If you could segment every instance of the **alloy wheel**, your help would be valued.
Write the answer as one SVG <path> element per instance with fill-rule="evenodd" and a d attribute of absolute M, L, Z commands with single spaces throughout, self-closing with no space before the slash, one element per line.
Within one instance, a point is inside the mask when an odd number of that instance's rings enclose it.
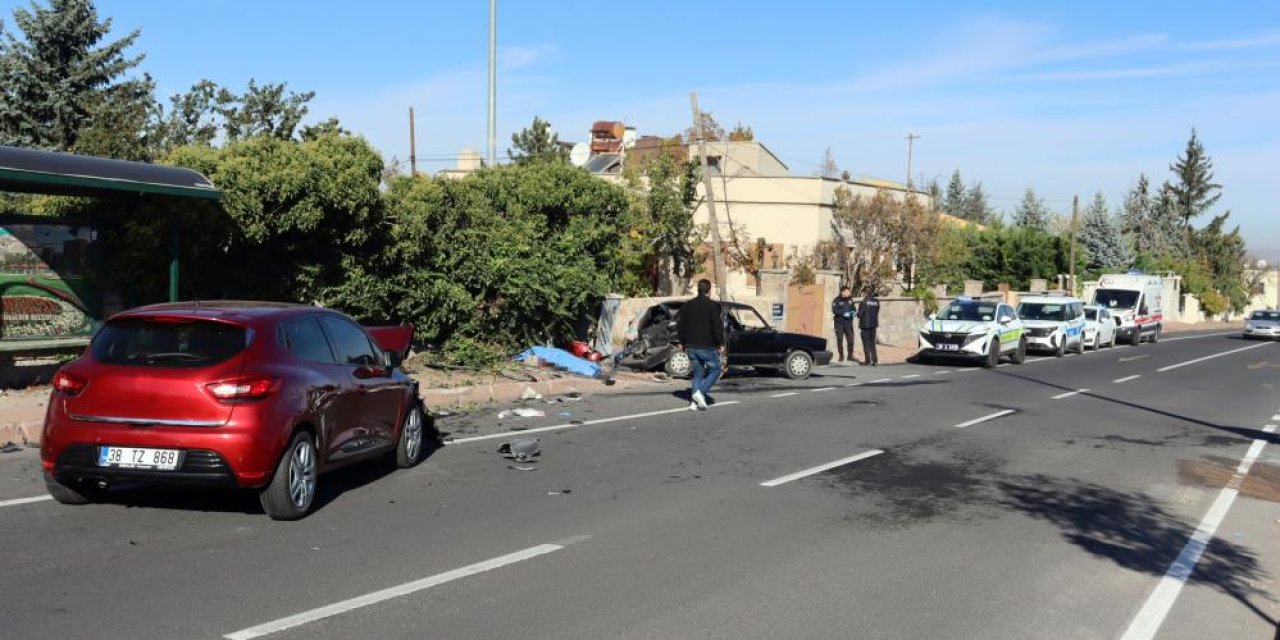
<path fill-rule="evenodd" d="M 314 451 L 309 441 L 298 441 L 291 454 L 289 469 L 289 488 L 290 498 L 294 506 L 300 509 L 306 509 L 310 504 L 314 496 L 316 480 L 316 467 Z"/>

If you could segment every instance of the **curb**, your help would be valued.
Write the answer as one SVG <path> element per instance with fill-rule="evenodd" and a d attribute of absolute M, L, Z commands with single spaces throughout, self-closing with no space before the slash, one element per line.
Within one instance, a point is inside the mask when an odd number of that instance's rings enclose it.
<path fill-rule="evenodd" d="M 527 387 L 548 398 L 576 391 L 589 395 L 608 393 L 645 386 L 663 384 L 655 380 L 641 380 L 615 377 L 615 384 L 608 386 L 598 380 L 583 378 L 559 378 L 534 382 L 508 382 L 452 388 L 429 388 L 420 390 L 420 396 L 428 407 L 445 406 L 457 407 L 472 404 L 502 403 L 519 400 Z"/>

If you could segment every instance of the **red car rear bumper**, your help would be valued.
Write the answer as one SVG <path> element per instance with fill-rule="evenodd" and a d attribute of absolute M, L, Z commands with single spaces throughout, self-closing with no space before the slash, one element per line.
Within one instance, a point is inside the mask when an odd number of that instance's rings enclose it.
<path fill-rule="evenodd" d="M 237 487 L 258 487 L 269 481 L 285 444 L 281 429 L 264 425 L 279 424 L 269 416 L 272 404 L 248 404 L 237 406 L 228 424 L 215 427 L 199 427 L 127 424 L 73 419 L 66 414 L 63 400 L 56 395 L 50 400 L 41 443 L 42 463 L 46 472 L 61 480 L 101 479 L 162 484 Z M 98 466 L 99 449 L 106 446 L 140 447 L 178 450 L 180 454 L 178 469 L 171 471 L 161 471 Z"/>

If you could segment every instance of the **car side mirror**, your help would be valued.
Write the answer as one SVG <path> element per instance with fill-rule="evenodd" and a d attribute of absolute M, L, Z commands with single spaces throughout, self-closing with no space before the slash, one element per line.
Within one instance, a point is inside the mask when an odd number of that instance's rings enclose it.
<path fill-rule="evenodd" d="M 926 314 L 927 319 L 933 321 L 931 320 L 936 320 L 937 316 L 937 314 L 932 312 Z"/>
<path fill-rule="evenodd" d="M 1013 317 L 1007 315 L 999 317 L 999 324 L 1004 325 L 1010 324 L 1013 320 Z"/>

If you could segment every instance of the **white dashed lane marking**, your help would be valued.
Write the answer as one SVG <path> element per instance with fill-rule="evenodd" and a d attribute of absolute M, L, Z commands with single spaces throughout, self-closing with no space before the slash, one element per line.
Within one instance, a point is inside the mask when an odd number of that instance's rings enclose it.
<path fill-rule="evenodd" d="M 760 486 L 769 487 L 774 487 L 848 464 L 882 454 L 884 450 L 875 449 L 813 467 L 761 483 Z"/>
<path fill-rule="evenodd" d="M 1015 413 L 1015 410 L 1010 409 L 1001 411 L 955 425 L 953 426 L 956 428 L 966 428 L 980 423 L 998 418 Z"/>

